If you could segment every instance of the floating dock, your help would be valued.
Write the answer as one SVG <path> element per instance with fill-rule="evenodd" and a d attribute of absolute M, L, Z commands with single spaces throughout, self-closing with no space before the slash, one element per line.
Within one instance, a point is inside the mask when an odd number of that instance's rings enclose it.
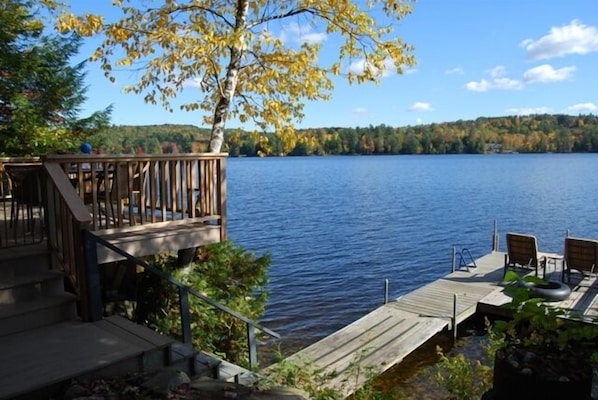
<path fill-rule="evenodd" d="M 364 384 L 369 375 L 364 371 L 372 371 L 377 374 L 382 373 L 401 361 L 408 355 L 441 331 L 450 329 L 480 311 L 491 313 L 510 301 L 510 297 L 503 293 L 502 279 L 505 253 L 495 251 L 475 260 L 475 267 L 462 268 L 383 305 L 360 319 L 291 356 L 286 360 L 301 365 L 308 365 L 313 369 L 321 371 L 323 375 L 332 376 L 326 385 L 348 396 Z M 575 285 L 571 297 L 559 305 L 579 310 L 588 315 L 598 315 L 597 286 L 594 278 L 583 282 L 583 286 Z M 560 270 L 549 272 L 548 279 L 560 280 Z"/>

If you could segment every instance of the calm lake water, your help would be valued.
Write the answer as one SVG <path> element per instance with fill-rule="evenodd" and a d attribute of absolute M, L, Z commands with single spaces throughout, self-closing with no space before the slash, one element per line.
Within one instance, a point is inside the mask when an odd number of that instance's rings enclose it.
<path fill-rule="evenodd" d="M 498 223 L 501 245 L 504 251 L 504 233 L 512 231 L 537 235 L 540 250 L 562 253 L 566 230 L 573 236 L 598 238 L 598 154 L 569 155 L 553 154 L 529 155 L 503 155 L 401 156 L 274 158 L 233 158 L 228 161 L 228 201 L 229 233 L 231 240 L 258 254 L 269 252 L 274 257 L 270 273 L 270 300 L 262 322 L 282 335 L 282 348 L 303 347 L 341 328 L 382 304 L 385 278 L 390 280 L 390 297 L 395 298 L 450 272 L 453 247 L 469 249 L 476 258 L 491 251 L 494 220 Z"/>

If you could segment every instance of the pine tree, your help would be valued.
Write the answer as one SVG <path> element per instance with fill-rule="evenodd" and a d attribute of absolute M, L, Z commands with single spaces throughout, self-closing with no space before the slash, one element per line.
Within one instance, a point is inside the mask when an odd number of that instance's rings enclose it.
<path fill-rule="evenodd" d="M 43 35 L 43 22 L 32 12 L 32 2 L 21 0 L 3 0 L 0 4 L 0 153 L 11 156 L 30 155 L 42 155 L 53 151 L 74 149 L 80 141 L 80 136 L 93 131 L 108 124 L 111 107 L 83 119 L 77 119 L 80 109 L 85 100 L 84 72 L 85 62 L 71 64 L 71 59 L 77 55 L 81 40 L 76 35 L 51 37 Z"/>

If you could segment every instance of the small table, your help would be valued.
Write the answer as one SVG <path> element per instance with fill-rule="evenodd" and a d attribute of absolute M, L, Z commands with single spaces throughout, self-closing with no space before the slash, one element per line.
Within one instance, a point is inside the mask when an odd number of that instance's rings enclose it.
<path fill-rule="evenodd" d="M 544 259 L 545 261 L 543 267 L 543 278 L 547 277 L 546 276 L 546 270 L 548 265 L 551 264 L 554 266 L 554 271 L 557 272 L 558 268 L 557 264 L 560 260 L 561 269 L 563 266 L 564 256 L 560 254 L 555 253 L 551 253 L 539 252 L 538 255 L 538 259 Z"/>

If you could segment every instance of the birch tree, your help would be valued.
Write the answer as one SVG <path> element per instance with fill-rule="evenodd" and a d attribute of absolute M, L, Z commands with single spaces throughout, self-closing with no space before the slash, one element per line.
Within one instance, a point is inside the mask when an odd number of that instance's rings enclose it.
<path fill-rule="evenodd" d="M 198 88 L 197 99 L 179 106 L 186 111 L 202 111 L 203 123 L 211 126 L 210 151 L 219 152 L 222 146 L 226 121 L 233 117 L 242 123 L 252 122 L 259 130 L 273 129 L 287 141 L 292 141 L 295 123 L 304 117 L 304 102 L 326 100 L 331 96 L 335 76 L 346 78 L 350 83 L 377 82 L 390 71 L 401 73 L 403 69 L 414 64 L 413 49 L 396 35 L 394 29 L 399 21 L 411 12 L 412 0 L 173 0 L 154 1 L 112 0 L 113 6 L 120 9 L 121 16 L 113 20 L 91 13 L 79 15 L 63 9 L 57 19 L 57 28 L 62 32 L 74 32 L 82 36 L 102 35 L 102 41 L 90 59 L 100 62 L 107 78 L 113 81 L 115 68 L 137 68 L 141 73 L 138 79 L 124 90 L 143 95 L 146 102 L 163 106 L 172 111 L 174 98 L 192 82 Z M 299 33 L 299 41 L 293 41 L 284 35 L 289 29 Z M 327 57 L 332 54 L 332 61 L 325 62 L 323 51 Z M 361 68 L 349 68 L 358 64 Z"/>

